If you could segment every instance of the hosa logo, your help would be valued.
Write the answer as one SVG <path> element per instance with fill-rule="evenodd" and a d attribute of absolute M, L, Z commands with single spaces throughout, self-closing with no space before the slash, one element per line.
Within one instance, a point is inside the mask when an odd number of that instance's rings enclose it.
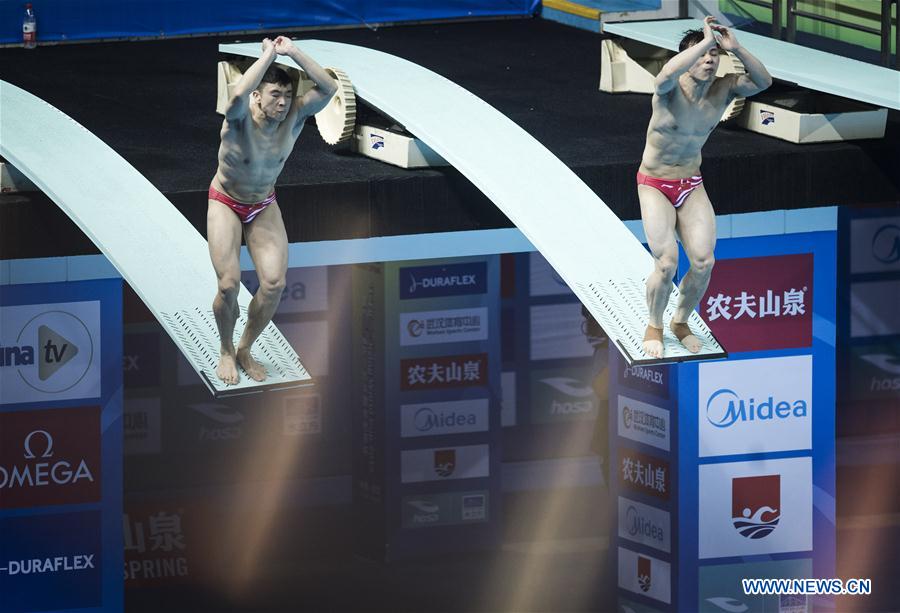
<path fill-rule="evenodd" d="M 895 355 L 880 353 L 882 354 L 867 354 L 859 356 L 861 359 L 875 366 L 888 376 L 872 376 L 870 381 L 869 388 L 869 392 L 883 392 L 900 391 L 900 359 Z"/>
<path fill-rule="evenodd" d="M 539 381 L 567 398 L 562 400 L 559 396 L 554 396 L 551 400 L 550 415 L 574 415 L 591 413 L 594 409 L 593 390 L 575 379 L 567 377 L 548 377 Z"/>
<path fill-rule="evenodd" d="M 466 413 L 451 411 L 435 411 L 429 407 L 425 407 L 416 412 L 414 422 L 416 430 L 423 433 L 430 432 L 437 430 L 450 429 L 469 426 L 473 427 L 477 426 L 478 416 L 474 413 Z"/>
<path fill-rule="evenodd" d="M 407 504 L 414 509 L 410 523 L 421 525 L 433 524 L 440 520 L 439 512 L 440 508 L 438 504 L 425 499 L 413 499 L 407 501 Z"/>
<path fill-rule="evenodd" d="M 889 224 L 880 228 L 874 235 L 872 241 L 872 254 L 875 259 L 884 264 L 892 264 L 900 261 L 900 226 L 893 224 Z"/>
<path fill-rule="evenodd" d="M 801 399 L 791 401 L 783 400 L 776 401 L 771 395 L 759 402 L 753 396 L 746 400 L 730 389 L 723 389 L 716 390 L 709 398 L 706 409 L 707 419 L 713 426 L 720 428 L 728 428 L 737 423 L 758 422 L 756 421 L 786 420 L 790 418 L 805 418 L 808 414 L 808 409 L 806 401 Z"/>
<path fill-rule="evenodd" d="M 241 438 L 243 434 L 242 423 L 245 417 L 238 411 L 224 405 L 203 403 L 199 404 L 189 405 L 190 408 L 211 420 L 216 425 L 201 425 L 198 434 L 198 439 L 202 441 L 215 441 L 236 440 Z"/>
<path fill-rule="evenodd" d="M 458 295 L 482 294 L 486 292 L 487 262 L 481 261 L 438 266 L 406 267 L 399 270 L 400 299 L 406 299 L 449 296 Z"/>

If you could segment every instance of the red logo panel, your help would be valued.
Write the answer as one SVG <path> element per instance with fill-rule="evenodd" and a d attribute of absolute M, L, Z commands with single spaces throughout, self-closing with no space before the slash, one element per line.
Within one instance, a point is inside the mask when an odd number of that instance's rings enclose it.
<path fill-rule="evenodd" d="M 664 500 L 669 500 L 671 485 L 671 480 L 669 463 L 662 459 L 624 447 L 620 449 L 619 482 L 625 488 L 651 495 Z"/>
<path fill-rule="evenodd" d="M 812 344 L 813 253 L 790 255 L 717 260 L 708 289 L 699 304 L 700 313 L 716 337 L 729 352 L 736 352 L 806 347 Z"/>
<path fill-rule="evenodd" d="M 0 413 L 0 505 L 1 509 L 94 502 L 99 501 L 101 494 L 101 436 L 99 407 L 74 408 Z"/>
<path fill-rule="evenodd" d="M 732 482 L 732 521 L 736 530 L 744 537 L 755 540 L 769 535 L 777 527 L 782 513 L 780 497 L 780 475 L 770 475 L 753 477 L 734 478 Z"/>
<path fill-rule="evenodd" d="M 487 360 L 487 353 L 469 355 L 416 358 L 401 360 L 400 387 L 402 391 L 442 388 L 484 386 L 488 385 Z"/>

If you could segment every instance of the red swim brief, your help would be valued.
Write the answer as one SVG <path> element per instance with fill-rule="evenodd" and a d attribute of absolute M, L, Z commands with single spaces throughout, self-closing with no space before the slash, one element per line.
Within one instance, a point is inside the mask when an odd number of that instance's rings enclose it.
<path fill-rule="evenodd" d="M 266 198 L 260 202 L 253 204 L 246 204 L 235 200 L 226 194 L 219 191 L 211 185 L 208 192 L 208 198 L 211 200 L 216 200 L 224 204 L 233 210 L 244 224 L 250 223 L 253 219 L 273 202 L 275 201 L 276 196 L 274 191 Z"/>
<path fill-rule="evenodd" d="M 637 176 L 637 183 L 640 185 L 647 185 L 656 189 L 665 195 L 676 209 L 680 207 L 693 190 L 702 185 L 702 177 L 698 175 L 682 179 L 662 179 L 648 176 L 638 171 Z"/>

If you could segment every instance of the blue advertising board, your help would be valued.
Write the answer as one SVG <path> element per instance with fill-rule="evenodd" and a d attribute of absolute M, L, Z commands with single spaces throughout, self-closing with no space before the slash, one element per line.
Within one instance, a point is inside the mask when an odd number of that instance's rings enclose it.
<path fill-rule="evenodd" d="M 4 612 L 64 610 L 114 611 L 123 609 L 122 466 L 122 284 L 119 278 L 73 282 L 0 286 L 0 464 L 0 587 Z"/>

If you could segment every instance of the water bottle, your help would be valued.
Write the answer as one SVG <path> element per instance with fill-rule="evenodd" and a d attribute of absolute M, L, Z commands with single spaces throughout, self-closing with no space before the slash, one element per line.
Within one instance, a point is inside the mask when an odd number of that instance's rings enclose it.
<path fill-rule="evenodd" d="M 25 6 L 25 12 L 22 29 L 23 29 L 23 46 L 27 49 L 33 49 L 37 46 L 36 37 L 36 18 L 31 3 L 27 3 Z"/>

